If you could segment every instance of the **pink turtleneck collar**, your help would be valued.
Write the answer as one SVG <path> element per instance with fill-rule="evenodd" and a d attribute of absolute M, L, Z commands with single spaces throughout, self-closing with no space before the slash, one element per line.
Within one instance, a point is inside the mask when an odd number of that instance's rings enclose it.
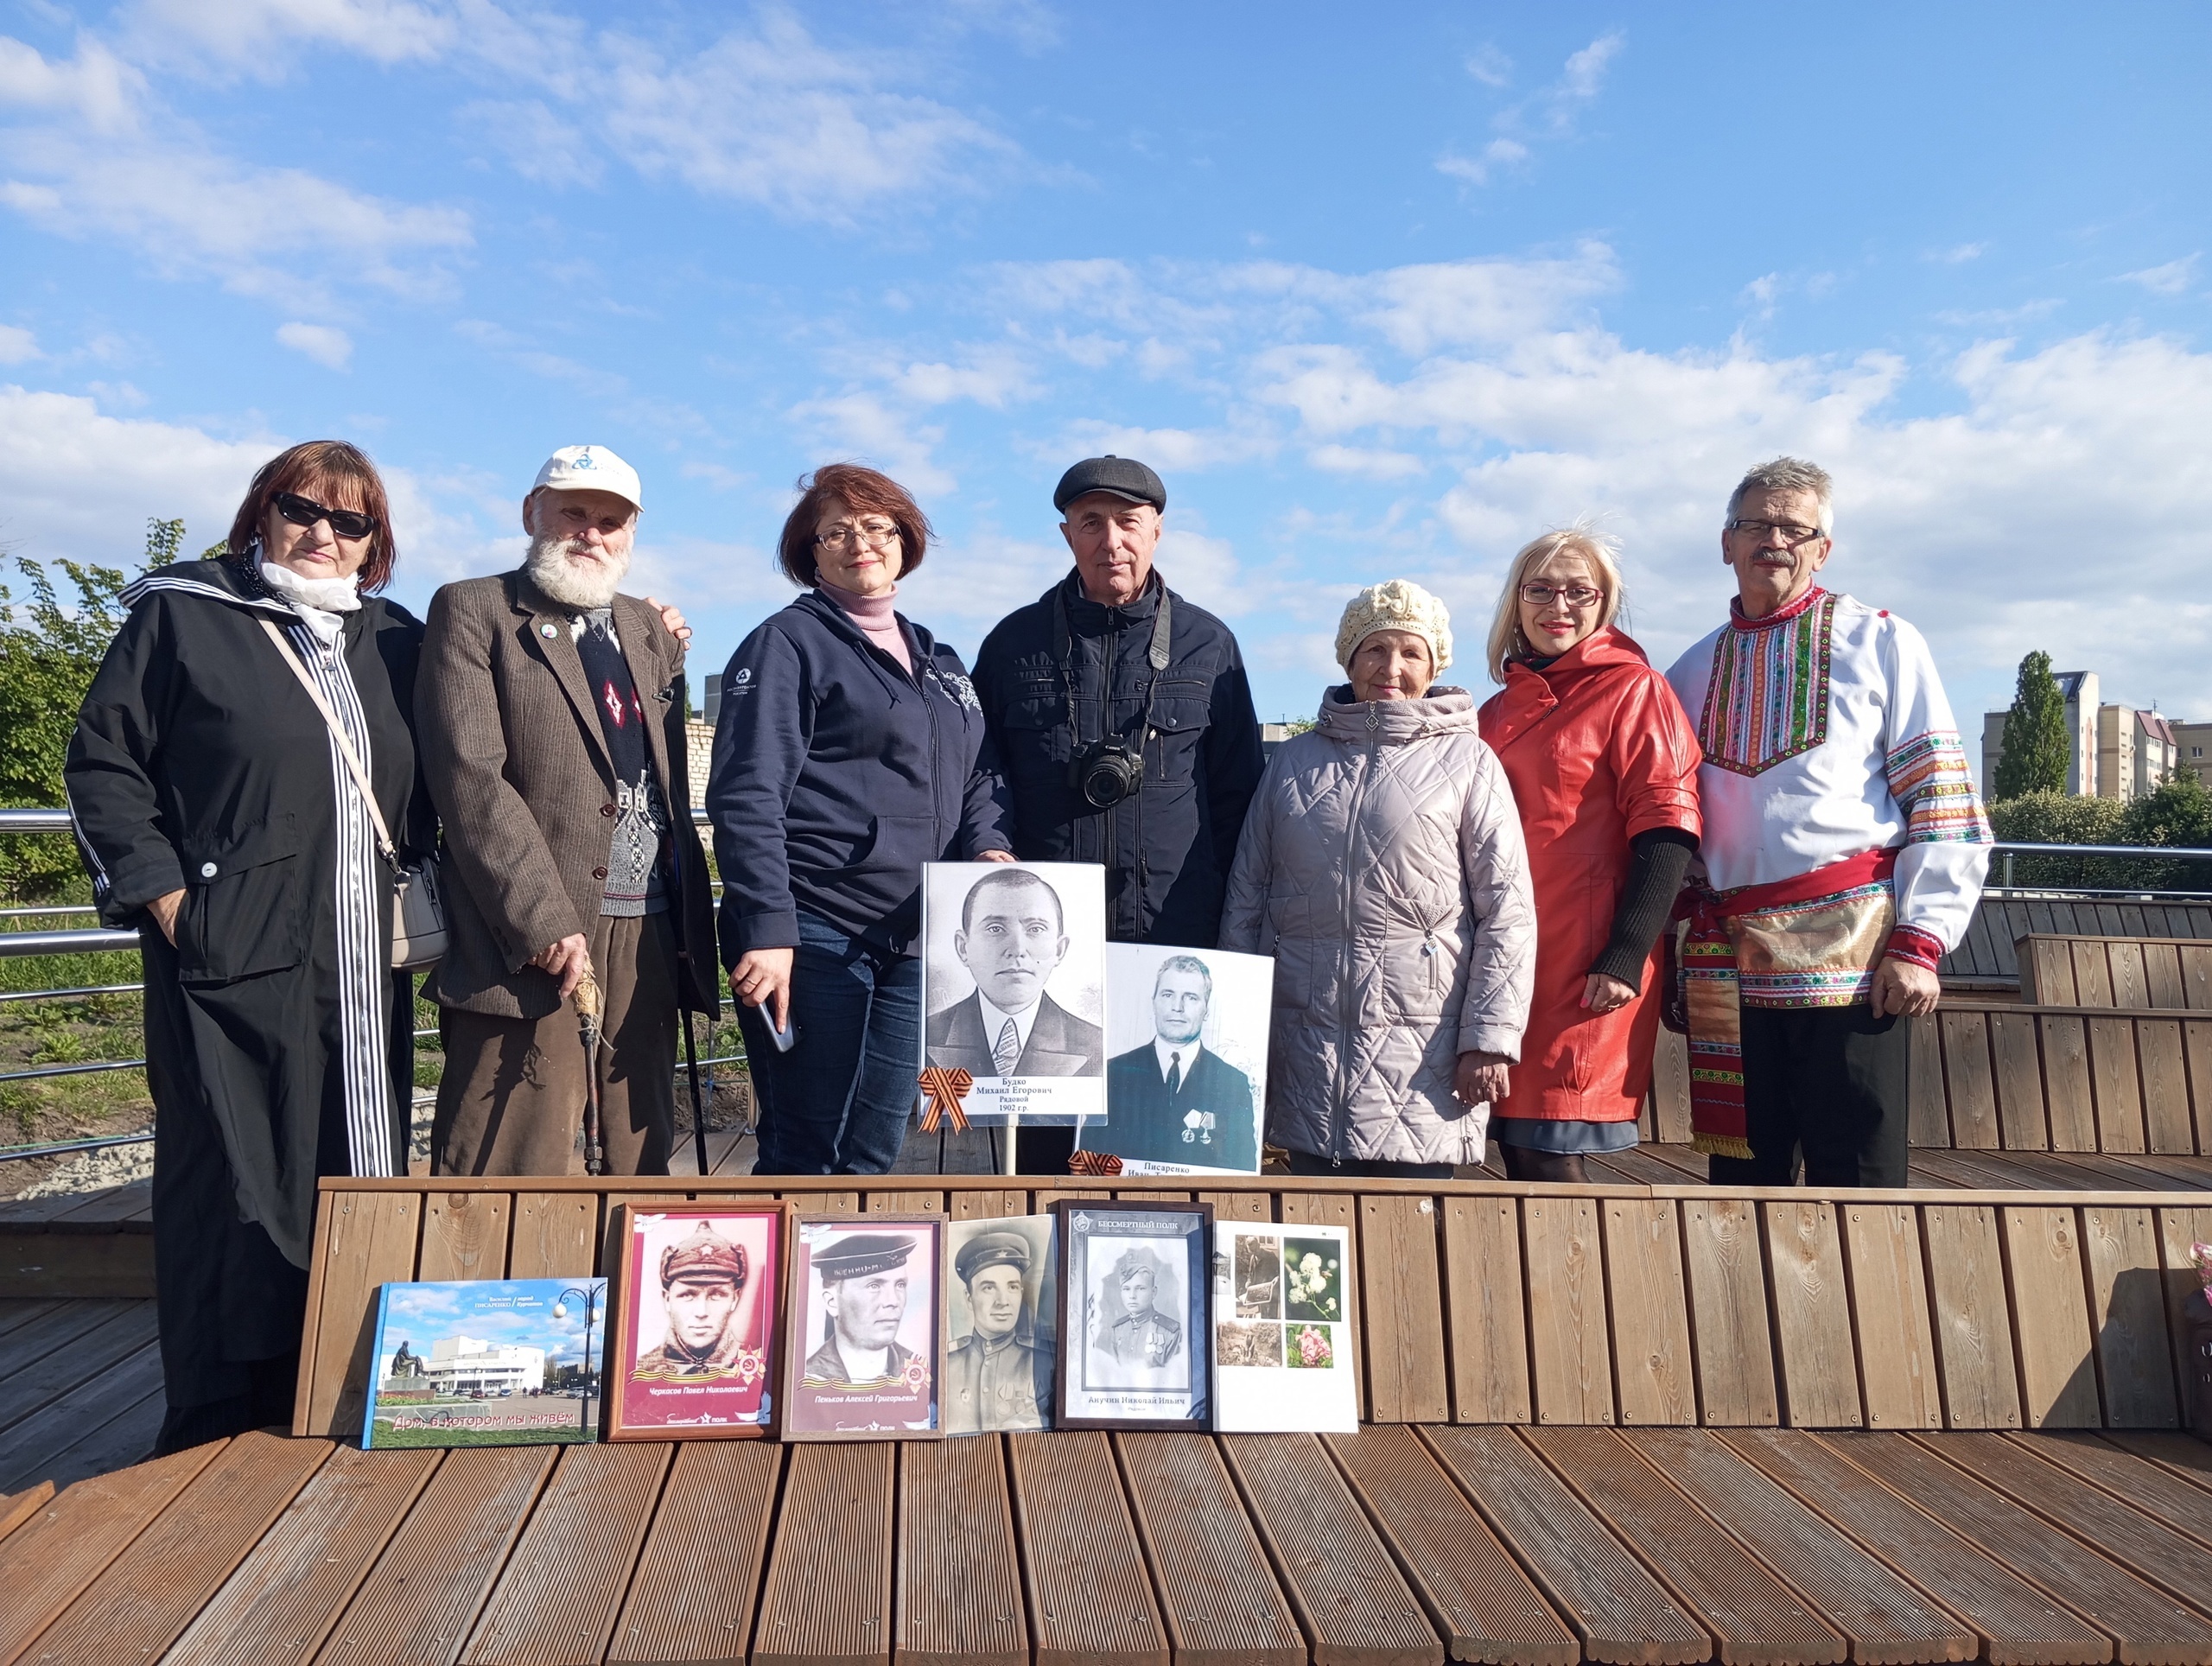
<path fill-rule="evenodd" d="M 817 575 L 817 588 L 846 614 L 870 640 L 896 660 L 911 677 L 912 671 L 912 656 L 894 613 L 896 588 L 874 596 L 864 596 L 836 586 Z"/>

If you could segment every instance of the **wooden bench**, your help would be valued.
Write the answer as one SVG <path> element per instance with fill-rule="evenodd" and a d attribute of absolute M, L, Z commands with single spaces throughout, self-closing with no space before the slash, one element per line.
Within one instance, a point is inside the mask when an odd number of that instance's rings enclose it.
<path fill-rule="evenodd" d="M 2131 938 L 2095 935 L 2030 933 L 2020 937 L 2015 946 L 2023 999 L 2031 1002 L 2129 1009 L 2212 1011 L 2212 943 L 2168 938 Z"/>
<path fill-rule="evenodd" d="M 1947 988 L 2004 989 L 2019 987 L 2022 976 L 2016 944 L 2027 935 L 2075 935 L 2175 941 L 2212 942 L 2212 901 L 2132 901 L 2116 898 L 2046 898 L 2005 894 L 1985 894 L 1959 947 L 1943 959 L 1940 969 Z"/>

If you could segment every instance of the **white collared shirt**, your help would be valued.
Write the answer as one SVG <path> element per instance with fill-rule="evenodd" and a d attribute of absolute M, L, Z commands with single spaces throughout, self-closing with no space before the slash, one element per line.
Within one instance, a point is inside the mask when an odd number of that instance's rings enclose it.
<path fill-rule="evenodd" d="M 1012 1013 L 1001 1011 L 982 992 L 979 985 L 977 996 L 984 1026 L 986 1048 L 995 1054 L 1005 1024 L 1009 1019 L 1015 1024 L 1017 1037 L 1017 1057 L 1027 1046 L 1027 1040 L 1041 1006 L 1041 997 L 1021 1012 Z"/>
<path fill-rule="evenodd" d="M 1203 1043 L 1197 1040 L 1178 1045 L 1167 1043 L 1155 1036 L 1154 1047 L 1163 1082 L 1167 1081 L 1174 1062 L 1179 1055 L 1181 1062 L 1181 1080 L 1187 1083 L 1203 1049 Z"/>

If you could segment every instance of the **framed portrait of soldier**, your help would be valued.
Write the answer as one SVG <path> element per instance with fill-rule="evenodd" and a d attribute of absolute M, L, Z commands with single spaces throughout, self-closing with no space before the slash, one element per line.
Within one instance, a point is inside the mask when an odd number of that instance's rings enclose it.
<path fill-rule="evenodd" d="M 940 1396 L 945 1432 L 950 1436 L 1050 1428 L 1058 1328 L 1056 1234 L 1053 1216 L 952 1221 L 948 1226 L 950 1277 L 947 1282 L 947 1344 Z"/>
<path fill-rule="evenodd" d="M 1351 1228 L 1337 1224 L 1280 1224 L 1224 1221 L 1217 1227 L 1213 1343 L 1216 1387 L 1214 1428 L 1224 1432 L 1351 1432 L 1358 1428 L 1359 1397 L 1355 1352 L 1354 1277 Z"/>
<path fill-rule="evenodd" d="M 776 1377 L 783 1313 L 782 1267 L 791 1210 L 785 1204 L 769 1202 L 740 1206 L 701 1205 L 664 1211 L 625 1206 L 608 1373 L 607 1436 L 613 1440 L 761 1436 L 772 1429 L 779 1398 Z"/>
<path fill-rule="evenodd" d="M 1274 972 L 1273 958 L 1216 951 L 1116 943 L 1107 944 L 1107 1119 L 1103 1127 L 1085 1123 L 1077 1133 L 1077 1147 L 1118 1156 L 1123 1173 L 1259 1173 Z"/>
<path fill-rule="evenodd" d="M 963 1103 L 969 1120 L 986 1125 L 1069 1125 L 1105 1116 L 1104 870 L 1096 865 L 1052 863 L 925 864 L 923 872 L 924 1007 L 921 1068 L 964 1071 L 970 1085 Z"/>
<path fill-rule="evenodd" d="M 798 1217 L 792 1230 L 781 1432 L 785 1440 L 930 1438 L 943 1433 L 940 1410 L 945 1220 L 940 1216 Z"/>
<path fill-rule="evenodd" d="M 1053 1407 L 1055 1426 L 1069 1428 L 1205 1429 L 1211 1416 L 1211 1269 L 1213 1212 L 1210 1205 L 1062 1199 L 1054 1205 L 1058 1241 L 1059 1349 Z"/>

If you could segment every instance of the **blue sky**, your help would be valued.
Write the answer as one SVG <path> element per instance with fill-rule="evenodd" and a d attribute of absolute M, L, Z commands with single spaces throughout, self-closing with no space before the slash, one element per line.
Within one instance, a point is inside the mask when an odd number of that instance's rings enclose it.
<path fill-rule="evenodd" d="M 1785 449 L 1823 461 L 1840 480 L 1834 582 L 1929 632 L 1970 734 L 2030 647 L 2102 672 L 2107 696 L 2212 718 L 2212 474 L 2205 168 L 2211 11 L 2187 6 L 1077 6 L 971 0 L 920 6 L 530 8 L 504 0 L 140 0 L 111 10 L 0 0 L 0 544 L 126 563 L 149 515 L 184 515 L 194 549 L 219 536 L 253 467 L 286 441 L 336 435 L 369 447 L 397 493 L 403 601 L 518 558 L 517 503 L 547 451 L 584 440 L 615 447 L 645 478 L 639 580 L 694 616 L 697 676 L 790 595 L 768 554 L 803 469 L 857 455 L 912 486 L 942 536 L 900 605 L 962 647 L 1065 569 L 1048 496 L 1065 464 L 1097 448 L 1145 456 L 1169 483 L 1168 577 L 1238 629 L 1265 716 L 1312 709 L 1341 602 L 1358 583 L 1414 576 L 1452 603 L 1468 685 L 1505 559 L 1542 527 L 1589 514 L 1624 541 L 1636 631 L 1662 664 L 1723 616 L 1716 523 L 1741 468 Z"/>

